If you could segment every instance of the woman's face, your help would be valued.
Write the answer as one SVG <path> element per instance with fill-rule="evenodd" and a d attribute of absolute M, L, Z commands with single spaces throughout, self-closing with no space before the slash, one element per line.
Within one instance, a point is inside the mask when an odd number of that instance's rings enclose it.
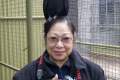
<path fill-rule="evenodd" d="M 55 24 L 51 27 L 51 28 L 49 32 L 47 34 L 47 39 L 46 43 L 47 47 L 46 45 L 47 49 L 48 53 L 49 53 L 50 57 L 51 58 L 55 61 L 64 61 L 68 59 L 68 57 L 70 54 L 72 50 L 73 46 L 73 35 L 71 31 L 66 22 L 59 22 Z"/>

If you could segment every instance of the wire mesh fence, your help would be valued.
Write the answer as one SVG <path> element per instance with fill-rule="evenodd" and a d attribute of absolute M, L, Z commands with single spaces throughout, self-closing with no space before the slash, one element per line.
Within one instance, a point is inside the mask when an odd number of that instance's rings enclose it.
<path fill-rule="evenodd" d="M 93 61 L 98 64 L 104 69 L 105 73 L 107 76 L 108 80 L 120 80 L 120 73 L 119 75 L 120 67 L 120 61 L 119 63 L 120 57 L 120 0 L 83 0 L 78 0 L 78 7 L 79 5 L 78 12 L 78 27 L 78 40 L 77 47 L 82 55 Z"/>
<path fill-rule="evenodd" d="M 27 55 L 26 52 L 22 51 L 22 48 L 26 47 L 26 41 L 24 37 L 26 37 L 25 32 L 25 28 L 26 30 L 25 25 L 27 23 L 23 22 L 25 21 L 23 17 L 25 16 L 25 4 L 24 6 L 25 2 L 23 0 L 15 1 L 17 0 L 12 1 L 8 0 L 0 0 L 0 6 L 1 8 L 0 13 L 1 11 L 0 16 L 0 62 L 7 65 L 8 66 L 12 67 L 13 66 L 19 68 L 25 64 L 26 64 L 26 59 L 28 57 L 24 56 L 21 55 L 24 55 L 22 54 Z M 4 65 L 0 65 L 1 68 L 0 69 L 1 73 L 0 78 L 0 80 L 9 80 L 11 78 L 15 71 L 10 68 L 9 68 Z M 20 58 L 22 57 L 23 59 Z M 25 61 L 23 61 L 24 59 Z M 20 3 L 22 4 L 19 4 Z M 15 5 L 16 4 L 18 5 Z"/>
<path fill-rule="evenodd" d="M 81 55 L 98 64 L 103 68 L 108 79 L 109 80 L 120 80 L 120 0 L 69 0 L 70 2 L 70 11 L 69 16 L 75 24 L 77 27 L 78 31 L 77 36 L 76 47 L 79 51 Z M 26 8 L 26 0 L 0 0 L 0 80 L 8 80 L 12 79 L 12 77 L 16 70 L 18 70 L 28 63 L 28 49 L 27 44 L 28 46 L 27 37 L 27 33 Z M 32 49 L 34 53 L 32 53 L 32 58 L 35 59 L 44 51 L 43 26 L 44 20 L 42 10 L 42 1 L 44 0 L 36 0 L 32 2 L 32 37 L 33 41 L 32 45 Z"/>
<path fill-rule="evenodd" d="M 27 34 L 26 17 L 26 0 L 0 0 L 0 80 L 8 80 L 12 79 L 12 77 L 16 70 L 18 70 L 24 66 L 24 65 L 28 63 L 27 38 Z M 42 51 L 44 42 L 43 43 L 42 31 L 43 22 L 44 20 L 42 16 L 43 16 L 42 12 L 42 0 L 35 0 L 33 4 L 33 9 L 32 7 L 33 13 L 32 11 L 33 19 L 32 26 L 33 38 L 35 42 L 34 41 L 33 48 L 33 58 L 38 57 Z"/>

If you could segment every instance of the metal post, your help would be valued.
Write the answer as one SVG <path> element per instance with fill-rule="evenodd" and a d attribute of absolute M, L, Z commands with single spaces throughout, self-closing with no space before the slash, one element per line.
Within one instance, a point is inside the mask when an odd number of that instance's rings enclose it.
<path fill-rule="evenodd" d="M 2 46 L 1 43 L 2 45 L 1 39 L 2 41 L 1 37 L 4 35 L 0 35 L 0 62 L 2 61 L 2 56 L 1 58 L 2 54 Z M 3 16 L 4 16 L 4 4 L 3 6 L 4 2 L 3 0 L 2 0 L 0 4 L 2 9 L 1 11 Z M 0 64 L 0 80 L 2 80 L 2 65 Z M 3 24 L 0 24 L 0 26 L 3 26 Z M 0 34 L 2 33 L 0 30 Z M 1 19 L 0 18 L 0 20 L 1 20 Z"/>
<path fill-rule="evenodd" d="M 1 42 L 1 36 L 3 35 L 0 35 L 0 61 L 1 63 L 1 58 L 2 54 L 1 56 L 2 52 L 1 49 L 2 49 L 1 45 L 2 47 Z M 0 63 L 0 80 L 2 80 L 2 65 Z M 0 26 L 2 26 L 1 24 Z M 0 33 L 1 33 L 1 32 L 0 31 Z"/>
<path fill-rule="evenodd" d="M 33 34 L 32 29 L 32 0 L 26 0 L 26 15 L 27 19 L 26 17 L 27 30 L 27 41 L 28 55 L 28 62 L 29 64 L 32 60 L 32 56 L 33 52 L 32 47 L 33 40 L 33 36 L 32 32 Z"/>

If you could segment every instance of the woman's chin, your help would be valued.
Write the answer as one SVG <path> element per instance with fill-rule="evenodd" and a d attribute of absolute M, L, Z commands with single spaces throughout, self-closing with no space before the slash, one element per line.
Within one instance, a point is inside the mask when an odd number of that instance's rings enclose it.
<path fill-rule="evenodd" d="M 58 56 L 56 56 L 55 55 L 54 60 L 59 61 L 63 61 L 67 58 L 60 56 L 62 57 Z"/>

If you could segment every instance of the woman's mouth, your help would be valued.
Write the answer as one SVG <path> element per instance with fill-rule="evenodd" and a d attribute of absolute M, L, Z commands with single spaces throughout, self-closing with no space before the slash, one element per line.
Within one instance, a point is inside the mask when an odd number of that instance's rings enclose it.
<path fill-rule="evenodd" d="M 54 51 L 54 53 L 60 55 L 66 52 L 64 51 Z"/>

